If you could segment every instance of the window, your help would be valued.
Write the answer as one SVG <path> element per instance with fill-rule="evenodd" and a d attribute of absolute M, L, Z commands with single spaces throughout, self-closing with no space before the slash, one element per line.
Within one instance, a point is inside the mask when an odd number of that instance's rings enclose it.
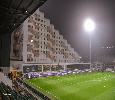
<path fill-rule="evenodd" d="M 33 48 L 33 46 L 29 44 L 27 44 L 27 52 L 32 52 Z"/>
<path fill-rule="evenodd" d="M 40 21 L 39 17 L 38 20 L 39 21 Z"/>
<path fill-rule="evenodd" d="M 37 18 L 34 19 L 37 20 Z"/>
<path fill-rule="evenodd" d="M 32 37 L 33 39 L 33 35 L 28 35 L 28 40 L 30 43 L 32 39 L 33 41 Z"/>
<path fill-rule="evenodd" d="M 33 61 L 32 55 L 31 54 L 27 54 L 27 61 Z"/>
<path fill-rule="evenodd" d="M 28 27 L 31 27 L 31 25 L 28 25 Z"/>

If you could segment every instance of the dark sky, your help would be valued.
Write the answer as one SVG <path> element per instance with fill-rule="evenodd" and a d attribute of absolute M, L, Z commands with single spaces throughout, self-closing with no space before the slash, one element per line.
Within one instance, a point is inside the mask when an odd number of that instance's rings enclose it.
<path fill-rule="evenodd" d="M 89 38 L 88 34 L 84 31 L 83 27 L 83 23 L 85 19 L 89 17 L 93 19 L 94 20 L 96 24 L 96 28 L 93 35 L 92 36 L 92 53 L 94 54 L 105 53 L 106 55 L 106 51 L 107 51 L 109 55 L 111 51 L 113 55 L 115 50 L 115 49 L 112 49 L 108 51 L 104 49 L 102 50 L 101 46 L 110 46 L 114 45 L 115 47 L 115 41 L 114 36 L 115 38 L 115 0 L 48 0 L 44 5 L 40 7 L 40 10 L 45 13 L 45 17 L 49 18 L 50 19 L 52 24 L 54 24 L 55 28 L 59 30 L 62 35 L 66 38 L 71 45 L 80 55 L 84 57 L 89 55 Z"/>

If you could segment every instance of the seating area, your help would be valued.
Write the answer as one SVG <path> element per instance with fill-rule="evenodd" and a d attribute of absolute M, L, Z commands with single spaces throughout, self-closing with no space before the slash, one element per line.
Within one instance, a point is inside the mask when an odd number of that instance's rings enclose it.
<path fill-rule="evenodd" d="M 99 70 L 97 69 L 99 68 L 92 68 L 92 70 L 90 69 L 83 69 L 81 70 L 82 69 L 67 70 L 55 71 L 49 72 L 51 71 L 45 72 L 30 72 L 25 74 L 24 77 L 20 78 L 16 78 L 12 79 L 12 87 L 7 85 L 8 84 L 3 83 L 3 81 L 0 82 L 0 100 L 51 100 L 50 98 L 46 96 L 42 93 L 34 88 L 30 86 L 23 81 L 23 79 L 27 79 L 36 78 L 42 77 L 57 76 L 61 76 L 71 74 L 87 73 L 98 71 L 100 71 L 103 69 Z M 114 69 L 110 68 L 107 68 L 103 70 L 106 71 L 113 72 L 113 73 L 115 72 Z"/>
<path fill-rule="evenodd" d="M 28 90 L 33 92 L 35 95 L 39 97 L 39 100 L 52 100 L 50 98 L 46 96 L 42 93 L 30 86 L 26 83 L 20 79 L 18 77 L 17 81 L 21 84 L 23 84 L 24 87 L 28 89 Z"/>
<path fill-rule="evenodd" d="M 6 86 L 2 81 L 0 84 L 0 92 L 1 100 L 37 100 L 35 97 L 28 92 L 27 91 L 23 91 L 22 93 L 15 91 L 17 90 L 11 89 L 11 86 L 10 88 L 7 84 Z"/>

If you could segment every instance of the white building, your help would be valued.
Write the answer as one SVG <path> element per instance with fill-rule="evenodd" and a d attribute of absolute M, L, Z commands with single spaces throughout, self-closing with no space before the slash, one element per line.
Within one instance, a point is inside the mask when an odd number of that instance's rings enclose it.
<path fill-rule="evenodd" d="M 80 57 L 78 53 L 76 52 L 75 52 L 74 48 L 72 48 L 68 42 L 64 39 L 62 35 L 60 35 L 59 31 L 55 29 L 53 24 L 50 23 L 50 20 L 44 17 L 44 13 L 40 12 L 39 9 L 35 12 L 35 13 L 25 20 L 23 24 L 17 29 L 12 33 L 12 37 L 11 42 L 12 46 L 11 47 L 11 66 L 16 66 L 17 64 L 17 61 L 21 61 L 22 63 L 23 64 L 18 66 L 21 66 L 27 64 L 62 64 L 62 63 L 66 65 L 66 63 L 77 63 L 80 61 Z M 14 63 L 15 61 L 13 60 L 16 60 L 16 64 Z"/>

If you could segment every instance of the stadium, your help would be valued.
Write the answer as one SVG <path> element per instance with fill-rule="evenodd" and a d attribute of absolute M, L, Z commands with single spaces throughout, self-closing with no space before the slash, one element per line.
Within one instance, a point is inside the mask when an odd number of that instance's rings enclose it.
<path fill-rule="evenodd" d="M 83 58 L 73 47 L 59 30 L 55 26 L 50 19 L 46 17 L 45 12 L 40 11 L 40 8 L 43 4 L 46 7 L 47 3 L 46 0 L 15 0 L 9 1 L 5 0 L 0 3 L 0 7 L 2 11 L 1 15 L 3 19 L 1 20 L 2 26 L 0 23 L 0 83 L 0 100 L 115 100 L 115 63 L 113 55 L 104 55 L 103 59 L 101 58 L 95 61 L 94 60 L 93 55 L 94 55 L 91 51 L 91 40 L 90 43 L 90 57 L 88 54 L 88 60 L 83 60 Z M 115 46 L 111 46 L 106 48 L 111 50 Z M 88 27 L 93 28 L 88 31 L 91 31 L 95 28 L 89 25 Z M 91 19 L 88 23 L 92 23 Z M 10 23 L 6 25 L 7 21 Z M 4 23 L 3 21 L 4 18 Z"/>

